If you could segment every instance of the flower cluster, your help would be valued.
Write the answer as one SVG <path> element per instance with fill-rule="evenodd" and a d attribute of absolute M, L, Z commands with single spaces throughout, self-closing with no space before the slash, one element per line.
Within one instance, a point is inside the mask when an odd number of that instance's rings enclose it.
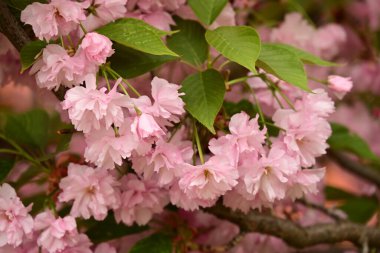
<path fill-rule="evenodd" d="M 166 206 L 181 209 L 176 214 L 194 222 L 189 225 L 194 231 L 188 234 L 205 233 L 193 240 L 202 245 L 218 245 L 232 240 L 240 231 L 236 226 L 204 214 L 200 210 L 220 203 L 229 208 L 247 213 L 253 209 L 271 208 L 274 212 L 277 206 L 317 192 L 326 170 L 318 164 L 317 158 L 325 154 L 328 147 L 327 140 L 332 132 L 328 119 L 335 112 L 334 102 L 320 85 L 307 91 L 300 89 L 257 67 L 258 73 L 249 73 L 234 81 L 226 80 L 227 99 L 243 99 L 230 90 L 232 84 L 239 84 L 242 79 L 250 92 L 242 91 L 253 105 L 253 112 L 245 107 L 230 113 L 223 107 L 213 121 L 218 130 L 213 136 L 186 106 L 185 94 L 176 80 L 183 80 L 189 73 L 212 68 L 216 63 L 221 71 L 227 64 L 218 62 L 224 55 L 216 56 L 212 50 L 209 55 L 214 58 L 197 69 L 174 62 L 143 77 L 147 80 L 136 85 L 114 70 L 109 58 L 115 53 L 112 40 L 93 30 L 122 17 L 138 18 L 162 30 L 170 30 L 175 23 L 173 14 L 188 19 L 198 19 L 185 0 L 87 0 L 83 1 L 53 0 L 48 3 L 32 3 L 21 13 L 21 21 L 31 25 L 36 37 L 48 42 L 29 72 L 35 75 L 37 86 L 51 90 L 65 90 L 65 95 L 59 105 L 77 136 L 83 137 L 84 149 L 82 161 L 69 161 L 56 180 L 56 186 L 47 199 L 45 207 L 34 218 L 29 214 L 32 206 L 25 207 L 10 184 L 0 186 L 0 250 L 12 248 L 25 252 L 62 253 L 117 253 L 112 244 L 101 244 L 94 248 L 86 232 L 86 223 L 83 230 L 79 220 L 104 221 L 111 213 L 116 222 L 129 226 L 147 224 L 151 221 L 163 221 Z M 345 30 L 334 23 L 320 28 L 311 27 L 298 13 L 286 15 L 284 23 L 267 34 L 269 42 L 283 42 L 297 46 L 328 59 L 332 59 L 339 54 L 340 47 L 347 39 Z M 239 0 L 226 4 L 218 18 L 209 26 L 213 29 L 223 25 L 236 25 L 234 8 L 251 8 L 255 5 L 251 1 Z M 322 83 L 340 99 L 352 88 L 352 79 L 328 73 Z M 241 243 L 228 252 L 246 252 L 251 238 L 262 244 L 267 239 L 281 246 L 275 239 L 248 233 Z M 59 215 L 61 207 L 70 207 L 66 215 Z M 219 229 L 224 233 L 219 237 Z"/>

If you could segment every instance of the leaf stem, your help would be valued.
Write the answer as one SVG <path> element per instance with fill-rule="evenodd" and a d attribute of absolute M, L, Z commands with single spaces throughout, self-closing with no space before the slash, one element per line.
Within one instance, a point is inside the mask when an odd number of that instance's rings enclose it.
<path fill-rule="evenodd" d="M 230 63 L 232 62 L 228 60 L 224 62 L 219 66 L 218 70 L 221 71 L 224 67 Z"/>
<path fill-rule="evenodd" d="M 225 83 L 229 86 L 237 83 L 238 83 L 246 81 L 251 78 L 257 77 L 260 75 L 249 75 L 247 76 L 231 80 Z"/>
<path fill-rule="evenodd" d="M 122 78 L 122 80 L 136 95 L 140 97 L 141 95 L 129 82 L 114 70 L 111 68 L 107 66 L 108 67 L 106 67 L 108 71 L 109 71 L 117 77 L 120 78 Z"/>
<path fill-rule="evenodd" d="M 218 60 L 222 57 L 222 54 L 219 54 L 218 56 L 213 59 L 209 65 L 209 67 L 212 67 L 217 61 Z"/>
<path fill-rule="evenodd" d="M 197 128 L 196 124 L 196 120 L 194 118 L 193 123 L 193 127 L 194 135 L 196 142 L 197 148 L 201 163 L 204 164 L 205 160 L 204 162 L 203 152 L 200 141 Z"/>
<path fill-rule="evenodd" d="M 110 83 L 109 82 L 107 72 L 103 69 L 105 68 L 101 68 L 102 73 L 106 81 L 107 87 L 109 91 L 111 90 Z"/>
<path fill-rule="evenodd" d="M 0 133 L 0 138 L 7 142 L 17 150 L 15 151 L 19 153 L 18 154 L 38 167 L 39 167 L 48 173 L 50 170 L 42 165 L 40 162 L 31 156 L 25 151 L 16 143 L 12 140 L 6 137 L 5 135 L 1 134 Z M 9 149 L 8 152 L 6 153 L 9 153 Z M 14 154 L 16 154 L 15 152 Z"/>
<path fill-rule="evenodd" d="M 257 106 L 259 114 L 261 121 L 264 125 L 266 129 L 266 138 L 268 142 L 269 145 L 270 143 L 270 142 L 268 130 L 267 123 L 260 104 L 258 100 L 252 87 L 246 82 L 243 83 L 248 87 L 248 88 L 250 91 Z"/>
<path fill-rule="evenodd" d="M 17 155 L 21 155 L 21 153 L 15 150 L 7 149 L 0 149 L 0 153 L 11 154 Z"/>
<path fill-rule="evenodd" d="M 79 22 L 79 25 L 84 34 L 87 34 L 87 31 L 81 22 Z"/>

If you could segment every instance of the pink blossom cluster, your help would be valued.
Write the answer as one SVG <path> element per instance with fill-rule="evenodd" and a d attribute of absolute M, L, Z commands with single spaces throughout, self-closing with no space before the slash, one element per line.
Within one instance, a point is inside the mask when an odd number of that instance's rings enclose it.
<path fill-rule="evenodd" d="M 190 19 L 197 19 L 185 0 L 87 0 L 83 1 L 53 0 L 48 3 L 33 3 L 22 12 L 21 20 L 32 27 L 37 38 L 48 41 L 60 38 L 61 44 L 48 44 L 32 68 L 31 73 L 35 74 L 37 85 L 41 88 L 58 90 L 62 85 L 67 89 L 64 99 L 60 104 L 78 135 L 83 136 L 85 144 L 82 164 L 69 163 L 66 173 L 59 179 L 56 206 L 70 206 L 70 214 L 61 218 L 52 210 L 40 212 L 34 219 L 30 216 L 31 206 L 25 207 L 17 196 L 15 190 L 6 183 L 0 187 L 0 247 L 11 252 L 76 253 L 116 253 L 116 249 L 109 244 L 100 244 L 95 248 L 85 232 L 80 229 L 75 219 L 103 221 L 112 212 L 117 223 L 144 225 L 155 219 L 162 219 L 159 215 L 170 204 L 186 211 L 182 211 L 195 230 L 208 229 L 194 240 L 198 243 L 206 245 L 223 245 L 240 232 L 236 226 L 200 212 L 201 208 L 211 207 L 221 198 L 226 207 L 246 213 L 252 209 L 273 208 L 278 204 L 318 192 L 318 186 L 324 178 L 325 170 L 317 165 L 317 158 L 325 154 L 328 147 L 327 140 L 332 131 L 327 120 L 334 111 L 334 104 L 324 89 L 314 89 L 310 92 L 303 91 L 261 70 L 258 72 L 277 86 L 278 90 L 271 90 L 261 77 L 248 78 L 248 84 L 257 96 L 255 103 L 263 105 L 264 114 L 271 118 L 270 122 L 259 112 L 254 117 L 243 111 L 225 118 L 225 128 L 212 138 L 208 133 L 201 141 L 197 140 L 200 129 L 205 130 L 194 118 L 186 114 L 181 87 L 159 74 L 149 79 L 150 93 L 141 96 L 128 81 L 112 70 L 107 60 L 114 53 L 111 40 L 92 30 L 122 17 L 133 17 L 141 19 L 163 30 L 170 30 L 170 25 L 174 25 L 173 14 Z M 270 38 L 271 42 L 282 42 L 297 46 L 328 59 L 335 58 L 346 39 L 345 30 L 334 23 L 317 29 L 308 24 L 300 15 L 292 13 L 286 16 L 285 21 L 277 28 L 271 31 Z M 248 233 L 241 243 L 229 251 L 235 253 L 249 252 L 253 245 L 265 245 L 269 241 L 271 246 L 286 247 L 274 238 Z M 254 5 L 248 1 L 236 1 L 227 4 L 210 28 L 236 24 L 234 6 L 241 8 L 250 8 Z M 329 74 L 327 87 L 341 98 L 352 88 L 351 79 Z M 70 34 L 78 46 L 72 46 L 63 38 Z M 269 136 L 269 124 L 279 131 L 278 135 Z M 170 75 L 172 71 L 169 66 L 166 70 Z M 181 80 L 186 71 L 179 74 Z M 131 90 L 138 96 L 130 96 Z M 108 73 L 116 80 L 110 80 Z"/>
<path fill-rule="evenodd" d="M 313 53 L 322 57 L 325 59 L 331 59 L 337 56 L 340 51 L 340 48 L 346 43 L 347 35 L 343 27 L 337 24 L 332 23 L 318 28 L 318 29 L 315 28 L 304 19 L 300 13 L 290 13 L 285 16 L 285 20 L 276 28 L 271 31 L 269 36 L 271 42 L 279 42 L 289 44 Z"/>
<path fill-rule="evenodd" d="M 68 87 L 72 87 L 81 83 L 85 80 L 86 76 L 96 74 L 100 65 L 106 62 L 106 58 L 113 54 L 112 43 L 108 38 L 97 33 L 87 33 L 84 37 L 78 49 L 72 57 L 67 50 L 59 45 L 55 44 L 49 44 L 42 52 L 42 58 L 33 65 L 31 72 L 36 74 L 36 81 L 38 86 L 42 88 L 53 89 L 57 90 L 62 85 Z"/>
<path fill-rule="evenodd" d="M 73 216 L 57 217 L 50 211 L 41 212 L 33 219 L 29 213 L 33 206 L 25 207 L 20 200 L 15 191 L 9 184 L 4 183 L 0 188 L 0 251 L 13 253 L 35 253 L 39 252 L 48 253 L 92 253 L 91 248 L 92 244 L 86 234 L 78 232 L 76 221 Z M 94 252 L 99 253 L 112 252 L 113 248 L 106 244 L 100 244 Z"/>

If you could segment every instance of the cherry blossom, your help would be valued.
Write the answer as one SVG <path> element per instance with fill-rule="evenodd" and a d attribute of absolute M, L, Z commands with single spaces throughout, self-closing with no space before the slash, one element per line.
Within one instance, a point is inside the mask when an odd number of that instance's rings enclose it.
<path fill-rule="evenodd" d="M 82 217 L 85 219 L 89 219 L 92 215 L 97 220 L 103 220 L 107 215 L 109 209 L 117 208 L 120 204 L 120 196 L 117 188 L 118 184 L 116 180 L 107 170 L 101 169 L 94 169 L 90 167 L 78 165 L 71 163 L 68 168 L 68 176 L 62 179 L 61 180 L 59 185 L 63 192 L 59 196 L 59 201 L 64 202 L 74 201 L 71 211 L 71 215 L 74 217 Z"/>
<path fill-rule="evenodd" d="M 22 243 L 25 236 L 30 236 L 32 232 L 33 228 L 33 218 L 28 213 L 32 208 L 32 206 L 25 207 L 22 203 L 20 199 L 16 194 L 15 190 L 8 184 L 4 183 L 0 188 L 0 247 L 8 244 L 14 247 L 18 246 Z"/>
<path fill-rule="evenodd" d="M 168 197 L 166 193 L 156 185 L 154 181 L 148 180 L 141 180 L 135 175 L 129 174 L 120 180 L 121 186 L 121 206 L 115 210 L 115 217 L 118 222 L 122 222 L 128 225 L 132 225 L 135 221 L 138 225 L 146 225 L 152 218 L 153 214 L 162 212 L 164 207 L 168 202 Z"/>
<path fill-rule="evenodd" d="M 129 97 L 117 92 L 117 87 L 121 80 L 122 79 L 117 80 L 112 89 L 106 94 L 106 88 L 96 89 L 96 77 L 93 75 L 87 75 L 85 79 L 86 87 L 79 86 L 69 89 L 65 95 L 65 99 L 62 103 L 63 109 L 68 110 L 69 117 L 76 129 L 85 133 L 88 133 L 92 130 L 98 130 L 102 127 L 109 129 L 112 125 L 116 127 L 120 127 L 124 121 L 124 116 L 123 107 L 130 107 L 131 103 Z"/>

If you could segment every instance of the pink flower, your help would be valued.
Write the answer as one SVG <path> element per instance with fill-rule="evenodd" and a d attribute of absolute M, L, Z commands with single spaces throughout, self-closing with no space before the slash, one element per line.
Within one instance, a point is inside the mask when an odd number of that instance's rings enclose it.
<path fill-rule="evenodd" d="M 253 196 L 258 195 L 258 197 L 264 201 L 273 202 L 277 199 L 282 199 L 285 197 L 286 189 L 286 184 L 288 180 L 287 176 L 295 173 L 299 169 L 299 165 L 295 159 L 288 155 L 284 149 L 277 145 L 273 145 L 268 155 L 262 157 L 247 170 L 243 178 L 247 192 L 253 195 Z"/>
<path fill-rule="evenodd" d="M 128 174 L 120 180 L 122 192 L 121 199 L 121 206 L 115 210 L 115 217 L 117 222 L 123 221 L 126 225 L 131 225 L 135 222 L 139 225 L 145 225 L 152 219 L 153 214 L 162 212 L 164 207 L 168 202 L 167 193 L 163 189 L 158 187 L 152 180 L 140 180 L 135 174 Z"/>
<path fill-rule="evenodd" d="M 147 139 L 151 137 L 155 137 L 158 138 L 164 135 L 165 135 L 165 133 L 161 128 L 152 115 L 147 113 L 142 113 L 139 115 L 135 116 L 133 121 L 131 125 L 131 129 L 132 133 L 139 137 L 141 139 Z"/>
<path fill-rule="evenodd" d="M 137 173 L 144 175 L 144 179 L 149 179 L 153 178 L 157 180 L 158 185 L 161 186 L 167 185 L 171 183 L 175 177 L 176 171 L 176 166 L 184 162 L 181 151 L 178 146 L 160 139 L 155 143 L 155 147 L 151 151 L 151 152 L 143 156 L 136 157 L 132 157 L 133 167 Z"/>
<path fill-rule="evenodd" d="M 131 131 L 129 127 L 131 123 L 130 119 L 126 119 L 122 127 L 120 127 L 117 135 L 113 128 L 106 129 L 102 127 L 100 130 L 96 130 L 92 131 L 85 136 L 87 145 L 84 156 L 87 162 L 93 162 L 97 166 L 101 168 L 108 169 L 114 168 L 114 162 L 118 165 L 122 165 L 122 159 L 124 159 L 131 156 L 132 151 L 139 148 L 139 145 L 145 145 L 145 143 L 138 139 Z"/>
<path fill-rule="evenodd" d="M 184 103 L 180 97 L 184 95 L 184 93 L 179 93 L 180 86 L 170 83 L 164 79 L 158 78 L 159 77 L 154 77 L 151 83 L 152 87 L 152 96 L 155 102 L 152 106 L 154 112 L 154 116 L 163 118 L 167 119 L 171 119 L 171 121 L 178 122 L 179 120 L 177 116 L 179 116 L 185 113 L 184 107 Z"/>
<path fill-rule="evenodd" d="M 131 130 L 138 138 L 143 139 L 147 139 L 158 138 L 164 135 L 165 133 L 158 123 L 159 118 L 154 118 L 154 112 L 150 98 L 146 96 L 141 96 L 137 99 L 133 98 L 131 99 L 132 101 L 133 107 L 129 108 L 130 113 L 135 116 L 133 117 L 133 121 L 131 125 Z"/>
<path fill-rule="evenodd" d="M 236 166 L 239 160 L 239 148 L 236 136 L 229 134 L 227 134 L 216 139 L 214 138 L 209 141 L 209 150 L 215 155 L 221 156 L 225 156 L 229 161 L 231 165 Z"/>
<path fill-rule="evenodd" d="M 34 32 L 37 37 L 41 40 L 45 39 L 49 40 L 58 36 L 68 35 L 71 31 L 75 30 L 80 22 L 86 19 L 84 12 L 80 3 L 74 1 L 60 0 L 53 0 L 48 4 L 43 4 L 36 2 L 29 5 L 22 11 L 21 16 L 21 21 L 32 26 Z"/>
<path fill-rule="evenodd" d="M 96 16 L 100 18 L 106 22 L 104 23 L 107 23 L 123 17 L 127 11 L 126 6 L 127 0 L 94 0 L 96 1 L 92 1 L 95 8 Z"/>
<path fill-rule="evenodd" d="M 75 220 L 72 216 L 67 216 L 63 218 L 59 217 L 56 219 L 50 211 L 46 211 L 37 215 L 35 219 L 34 229 L 37 231 L 42 229 L 42 231 L 37 240 L 37 244 L 41 247 L 46 250 L 50 253 L 61 252 L 65 249 L 71 245 L 75 244 L 78 234 Z"/>
<path fill-rule="evenodd" d="M 224 194 L 226 191 L 230 190 L 237 184 L 238 172 L 236 168 L 231 165 L 225 157 L 217 156 L 213 156 L 204 164 L 195 166 L 188 164 L 184 164 L 180 166 L 181 172 L 179 183 L 180 188 L 191 198 L 196 198 L 208 200 L 213 200 Z"/>
<path fill-rule="evenodd" d="M 279 42 L 289 44 L 295 46 L 301 47 L 301 48 L 306 50 L 310 49 L 310 39 L 314 36 L 315 30 L 307 21 L 303 19 L 302 15 L 296 12 L 294 13 L 290 13 L 285 16 L 285 19 L 281 25 L 277 28 L 272 31 L 270 40 L 273 42 Z"/>
<path fill-rule="evenodd" d="M 248 213 L 248 211 L 252 208 L 251 204 L 252 200 L 249 200 L 243 196 L 240 192 L 235 189 L 229 191 L 224 195 L 223 196 L 223 205 L 230 208 L 234 211 L 239 210 L 244 213 Z"/>
<path fill-rule="evenodd" d="M 16 247 L 20 245 L 23 241 L 25 235 L 30 236 L 33 229 L 33 221 L 32 217 L 27 213 L 31 210 L 32 206 L 24 207 L 21 201 L 17 196 L 15 190 L 8 184 L 4 183 L 0 188 L 0 247 L 4 246 L 8 244 Z"/>
<path fill-rule="evenodd" d="M 258 121 L 259 116 L 257 114 L 256 118 L 250 120 L 249 115 L 244 112 L 242 112 L 232 116 L 229 125 L 229 129 L 232 135 L 236 136 L 240 154 L 245 151 L 252 151 L 263 152 L 263 145 L 266 138 L 265 134 L 266 132 L 266 127 L 261 131 L 259 126 Z"/>
<path fill-rule="evenodd" d="M 304 93 L 301 100 L 297 101 L 295 105 L 296 110 L 304 112 L 305 116 L 308 115 L 311 117 L 315 116 L 324 118 L 328 118 L 335 110 L 334 102 L 332 100 L 328 95 L 325 90 L 321 89 L 316 89 L 311 91 L 313 92 L 311 93 Z"/>
<path fill-rule="evenodd" d="M 280 109 L 274 114 L 273 119 L 276 125 L 286 130 L 286 132 L 283 136 L 283 141 L 290 153 L 299 159 L 301 165 L 308 167 L 315 164 L 315 158 L 325 154 L 328 147 L 327 140 L 331 133 L 331 128 L 328 122 L 324 119 L 305 113 L 299 112 L 295 112 L 291 110 L 286 110 Z"/>
<path fill-rule="evenodd" d="M 112 48 L 112 44 L 111 40 L 104 36 L 95 32 L 91 32 L 86 34 L 81 43 L 80 48 L 84 53 L 88 61 L 97 65 L 100 65 L 105 63 L 107 58 L 111 56 L 114 52 Z"/>
<path fill-rule="evenodd" d="M 346 41 L 347 37 L 346 33 L 343 27 L 337 24 L 329 24 L 319 28 L 316 32 L 313 37 L 312 42 L 315 48 L 319 51 L 318 55 L 322 56 L 322 57 L 327 59 L 331 59 L 338 54 Z"/>
<path fill-rule="evenodd" d="M 287 196 L 293 200 L 297 198 L 301 198 L 305 194 L 316 194 L 318 191 L 317 185 L 321 182 L 325 174 L 325 168 L 318 169 L 306 169 L 300 170 L 294 174 L 289 177 L 289 183 L 288 187 Z"/>
<path fill-rule="evenodd" d="M 80 233 L 82 234 L 78 234 L 75 236 L 75 240 L 63 250 L 58 253 L 92 253 L 92 251 L 90 247 L 92 246 L 92 242 L 91 242 L 86 234 Z"/>
<path fill-rule="evenodd" d="M 32 74 L 38 72 L 36 75 L 36 79 L 37 85 L 41 88 L 53 89 L 57 90 L 61 84 L 67 87 L 71 87 L 75 85 L 80 84 L 84 79 L 85 74 L 84 72 L 85 68 L 85 64 L 80 58 L 74 57 L 73 58 L 68 55 L 65 49 L 58 45 L 54 44 L 49 44 L 43 51 L 42 58 L 34 64 L 30 72 Z"/>
<path fill-rule="evenodd" d="M 111 246 L 107 243 L 102 243 L 98 245 L 95 249 L 94 253 L 117 253 L 115 248 Z"/>
<path fill-rule="evenodd" d="M 65 99 L 62 103 L 63 109 L 68 110 L 69 117 L 76 129 L 85 133 L 89 133 L 93 129 L 99 130 L 103 125 L 107 129 L 111 127 L 112 123 L 115 127 L 120 127 L 124 121 L 123 107 L 129 107 L 131 103 L 129 97 L 117 92 L 117 87 L 121 80 L 120 79 L 115 83 L 113 89 L 106 94 L 106 88 L 96 89 L 96 77 L 93 75 L 88 75 L 85 80 L 86 84 L 86 87 L 79 86 L 72 88 L 66 92 Z"/>
<path fill-rule="evenodd" d="M 328 77 L 328 81 L 329 87 L 339 99 L 342 99 L 345 95 L 348 92 L 352 89 L 353 85 L 352 79 L 349 77 L 347 77 L 347 78 L 335 75 L 331 75 L 329 76 Z"/>
<path fill-rule="evenodd" d="M 191 197 L 189 196 L 182 190 L 179 188 L 178 181 L 173 183 L 169 191 L 170 202 L 174 205 L 187 211 L 191 211 L 198 210 L 200 206 L 201 207 L 206 208 L 206 207 L 210 207 L 214 205 L 216 201 L 216 199 L 212 200 L 209 200 Z"/>
<path fill-rule="evenodd" d="M 145 14 L 138 15 L 139 19 L 143 20 L 149 24 L 161 30 L 170 31 L 171 29 L 170 25 L 175 25 L 175 23 L 171 16 L 168 12 L 161 10 L 155 10 L 157 11 L 147 13 Z"/>
<path fill-rule="evenodd" d="M 115 179 L 107 170 L 101 169 L 94 169 L 90 167 L 71 163 L 68 167 L 68 176 L 62 179 L 59 185 L 63 192 L 59 196 L 59 201 L 64 202 L 74 201 L 71 211 L 71 215 L 74 217 L 82 217 L 85 219 L 89 219 L 92 215 L 97 220 L 103 220 L 107 215 L 108 209 L 113 208 L 117 208 L 120 204 L 120 199 L 119 192 L 114 188 L 118 185 Z"/>
<path fill-rule="evenodd" d="M 82 22 L 83 26 L 85 27 L 87 31 L 92 31 L 99 27 L 115 20 L 121 18 L 125 17 L 127 10 L 126 6 L 127 0 L 86 0 L 83 4 L 90 7 L 88 8 L 93 10 L 93 13 L 90 14 L 85 21 Z"/>

